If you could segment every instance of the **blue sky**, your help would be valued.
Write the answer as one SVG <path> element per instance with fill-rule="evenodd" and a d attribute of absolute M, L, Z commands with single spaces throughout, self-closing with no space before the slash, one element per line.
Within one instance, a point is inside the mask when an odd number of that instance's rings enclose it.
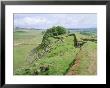
<path fill-rule="evenodd" d="M 93 13 L 95 14 L 73 14 L 75 13 L 71 14 L 73 13 L 69 14 L 63 14 L 65 13 L 61 14 L 46 14 L 42 13 L 44 14 L 14 14 L 14 27 L 30 28 L 45 29 L 49 28 L 53 26 L 62 26 L 66 28 L 96 28 L 97 26 L 97 14 Z"/>

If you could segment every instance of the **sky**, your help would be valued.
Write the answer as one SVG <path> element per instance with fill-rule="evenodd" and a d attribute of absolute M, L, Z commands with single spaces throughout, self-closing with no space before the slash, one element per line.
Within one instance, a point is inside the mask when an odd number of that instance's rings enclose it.
<path fill-rule="evenodd" d="M 80 14 L 71 13 L 67 14 L 61 13 L 63 14 L 58 13 L 57 15 L 57 13 L 49 14 L 44 13 L 42 14 L 38 13 L 30 14 L 27 13 L 23 14 L 18 13 L 20 14 L 14 14 L 14 27 L 29 28 L 45 29 L 51 28 L 53 26 L 62 26 L 66 28 L 96 28 L 97 26 L 97 14 L 94 13 L 90 14 L 92 13 L 86 14 L 88 13 L 82 14 L 78 13 Z"/>

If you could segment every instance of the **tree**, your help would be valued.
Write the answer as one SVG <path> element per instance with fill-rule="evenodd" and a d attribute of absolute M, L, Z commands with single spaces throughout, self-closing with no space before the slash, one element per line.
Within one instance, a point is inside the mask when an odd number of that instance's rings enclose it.
<path fill-rule="evenodd" d="M 49 29 L 47 29 L 47 31 L 45 33 L 44 37 L 47 37 L 52 36 L 50 37 L 54 36 L 57 36 L 62 34 L 66 34 L 67 30 L 63 27 L 59 26 L 55 26 Z"/>

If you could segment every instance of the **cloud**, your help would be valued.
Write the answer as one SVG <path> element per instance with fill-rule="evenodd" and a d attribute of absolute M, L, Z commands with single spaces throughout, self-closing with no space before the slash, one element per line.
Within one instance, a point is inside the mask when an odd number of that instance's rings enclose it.
<path fill-rule="evenodd" d="M 23 26 L 21 27 L 26 26 L 28 27 L 31 26 L 29 27 L 40 24 L 49 23 L 49 22 L 46 18 L 40 17 L 31 17 L 25 16 L 27 17 L 16 19 L 14 21 L 14 25 L 17 26 Z"/>
<path fill-rule="evenodd" d="M 53 27 L 51 26 L 56 26 L 58 25 L 63 26 L 69 28 L 75 28 L 79 27 L 77 28 L 86 27 L 84 28 L 89 27 L 96 27 L 97 21 L 97 15 L 95 14 L 74 14 L 70 13 L 72 14 L 16 14 L 14 17 L 14 25 L 18 27 L 34 28 L 44 28 L 42 29 Z"/>

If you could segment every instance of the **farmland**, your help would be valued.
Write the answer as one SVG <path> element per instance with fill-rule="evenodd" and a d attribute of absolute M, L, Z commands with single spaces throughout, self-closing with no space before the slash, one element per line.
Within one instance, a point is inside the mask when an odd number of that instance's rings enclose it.
<path fill-rule="evenodd" d="M 75 32 L 74 34 L 76 37 L 77 41 L 79 41 L 79 44 L 83 42 L 83 44 L 76 47 L 74 42 L 75 40 L 74 36 L 72 36 L 68 34 L 63 34 L 55 36 L 56 37 L 51 36 L 47 38 L 49 42 L 47 45 L 48 46 L 43 47 L 43 41 L 44 35 L 41 30 L 20 30 L 14 32 L 14 72 L 15 75 L 95 75 L 97 71 L 97 65 L 96 67 L 97 57 L 97 42 L 96 33 L 92 32 Z M 47 50 L 49 46 L 49 49 L 46 53 L 44 49 L 46 47 Z M 40 58 L 37 58 L 37 53 L 40 54 Z M 34 52 L 33 53 L 30 51 L 34 50 Z M 45 54 L 41 55 L 43 53 Z M 46 40 L 45 42 L 47 42 Z M 40 46 L 40 50 L 39 48 Z M 35 58 L 34 56 L 35 54 Z"/>
<path fill-rule="evenodd" d="M 14 32 L 14 64 L 13 62 L 14 66 L 14 72 L 15 70 L 15 69 L 20 68 L 22 66 L 27 64 L 26 60 L 26 56 L 27 56 L 31 49 L 39 45 L 37 44 L 40 44 L 42 39 L 42 36 L 41 31 L 29 30 L 28 31 L 26 30 L 20 31 L 22 30 Z"/>

